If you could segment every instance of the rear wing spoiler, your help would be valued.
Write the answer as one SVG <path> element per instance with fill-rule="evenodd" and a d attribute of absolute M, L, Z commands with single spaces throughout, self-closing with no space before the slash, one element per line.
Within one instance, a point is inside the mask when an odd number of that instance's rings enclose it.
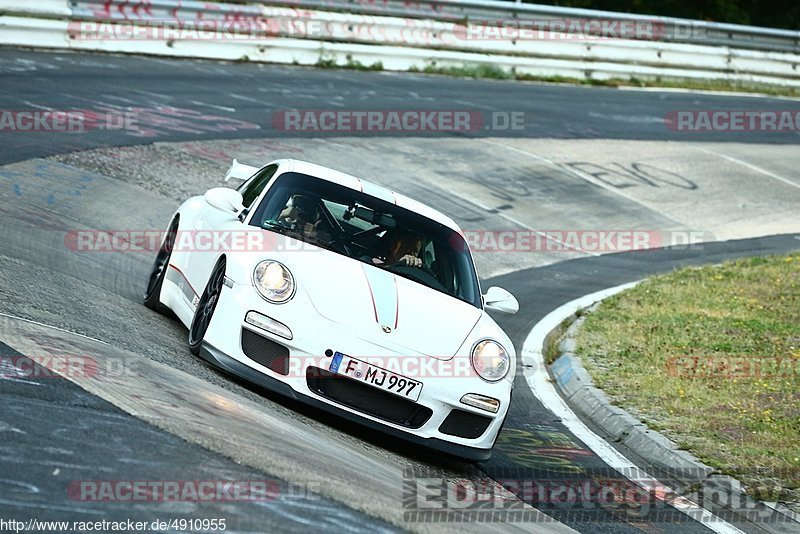
<path fill-rule="evenodd" d="M 235 158 L 225 176 L 224 181 L 227 182 L 232 178 L 242 180 L 246 180 L 253 176 L 259 169 L 258 167 L 254 167 L 240 163 Z"/>

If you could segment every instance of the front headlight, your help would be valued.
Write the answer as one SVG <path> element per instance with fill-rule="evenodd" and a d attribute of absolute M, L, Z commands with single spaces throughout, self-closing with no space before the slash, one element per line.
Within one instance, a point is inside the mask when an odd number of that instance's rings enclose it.
<path fill-rule="evenodd" d="M 485 380 L 492 382 L 500 380 L 506 376 L 510 367 L 510 359 L 508 354 L 502 346 L 493 340 L 485 340 L 476 344 L 472 352 L 471 357 L 472 364 L 477 374 Z"/>
<path fill-rule="evenodd" d="M 253 275 L 253 281 L 257 290 L 263 298 L 272 303 L 278 304 L 287 302 L 293 297 L 295 290 L 295 284 L 294 279 L 290 271 L 282 264 L 276 261 L 270 260 L 260 262 L 255 268 Z"/>

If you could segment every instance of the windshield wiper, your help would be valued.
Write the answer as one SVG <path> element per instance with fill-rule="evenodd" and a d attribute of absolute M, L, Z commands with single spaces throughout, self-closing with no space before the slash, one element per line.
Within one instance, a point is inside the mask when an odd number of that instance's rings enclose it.
<path fill-rule="evenodd" d="M 289 227 L 272 220 L 266 220 L 262 222 L 261 227 L 263 229 L 267 229 L 279 233 L 283 235 L 299 235 L 299 233 Z"/>
<path fill-rule="evenodd" d="M 317 237 L 294 229 L 279 222 L 271 220 L 266 220 L 262 222 L 261 228 L 276 232 L 286 236 L 290 237 L 324 248 L 328 248 L 328 244 Z"/>

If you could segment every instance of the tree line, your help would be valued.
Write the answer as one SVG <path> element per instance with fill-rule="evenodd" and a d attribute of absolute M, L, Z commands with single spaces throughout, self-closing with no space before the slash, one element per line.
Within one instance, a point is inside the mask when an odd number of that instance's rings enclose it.
<path fill-rule="evenodd" d="M 535 0 L 530 3 L 622 12 L 683 18 L 758 26 L 780 28 L 796 30 L 800 29 L 800 0 L 773 0 L 766 2 L 755 0 Z"/>

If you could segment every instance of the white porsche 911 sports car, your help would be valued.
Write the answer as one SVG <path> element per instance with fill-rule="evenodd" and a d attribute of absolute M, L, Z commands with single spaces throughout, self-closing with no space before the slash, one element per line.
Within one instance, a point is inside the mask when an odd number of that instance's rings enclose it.
<path fill-rule="evenodd" d="M 483 296 L 469 248 L 455 222 L 438 211 L 388 189 L 319 165 L 293 160 L 277 160 L 259 169 L 234 162 L 226 177 L 245 181 L 238 189 L 216 188 L 183 203 L 171 220 L 157 256 L 143 299 L 148 308 L 173 313 L 189 328 L 189 350 L 229 372 L 264 387 L 421 445 L 472 460 L 488 459 L 509 408 L 516 363 L 514 346 L 485 310 L 515 313 L 519 304 L 509 292 L 493 286 Z"/>

